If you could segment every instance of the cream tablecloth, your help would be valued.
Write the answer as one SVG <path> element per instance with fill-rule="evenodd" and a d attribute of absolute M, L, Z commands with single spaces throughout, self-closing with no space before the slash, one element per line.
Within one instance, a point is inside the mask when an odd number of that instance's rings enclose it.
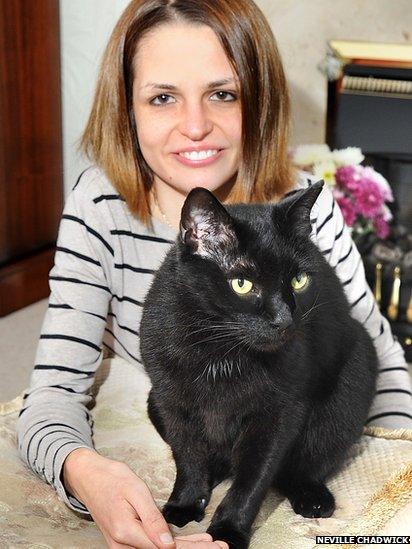
<path fill-rule="evenodd" d="M 389 431 L 385 429 L 369 428 L 352 451 L 344 469 L 327 484 L 336 498 L 337 508 L 332 517 L 325 519 L 308 519 L 294 513 L 288 501 L 274 492 L 268 495 L 255 522 L 251 548 L 262 549 L 308 549 L 316 546 L 315 535 L 368 535 L 390 533 L 397 535 L 412 535 L 412 430 Z M 48 548 L 95 549 L 105 547 L 104 539 L 93 522 L 75 514 L 60 501 L 53 489 L 38 478 L 23 463 L 18 456 L 15 441 L 15 424 L 22 400 L 21 395 L 11 402 L 0 404 L 0 547 L 42 549 Z M 175 469 L 170 450 L 157 433 L 147 417 L 146 400 L 150 385 L 148 378 L 132 365 L 117 356 L 103 360 L 94 386 L 95 402 L 92 412 L 94 423 L 94 439 L 96 447 L 101 454 L 127 463 L 149 486 L 159 506 L 166 502 L 173 486 Z M 205 531 L 216 507 L 230 484 L 227 480 L 215 489 L 204 519 L 201 523 L 192 522 L 182 529 L 171 527 L 176 532 L 189 533 Z"/>

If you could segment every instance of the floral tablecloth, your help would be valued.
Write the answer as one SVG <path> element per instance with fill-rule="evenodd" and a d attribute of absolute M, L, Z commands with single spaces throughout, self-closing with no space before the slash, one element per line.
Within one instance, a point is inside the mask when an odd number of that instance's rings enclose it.
<path fill-rule="evenodd" d="M 337 508 L 332 517 L 325 519 L 308 519 L 294 513 L 288 501 L 274 492 L 269 493 L 255 522 L 251 548 L 262 549 L 308 549 L 316 546 L 315 535 L 369 535 L 387 533 L 412 536 L 412 430 L 391 431 L 377 428 L 368 428 L 360 441 L 353 449 L 344 469 L 327 484 L 336 497 Z M 22 400 L 20 396 L 10 402 L 0 404 L 0 548 L 28 547 L 32 549 L 61 548 L 84 549 L 105 548 L 105 541 L 94 523 L 71 511 L 58 498 L 53 489 L 38 478 L 23 463 L 18 456 L 15 440 L 15 424 Z M 93 410 L 95 446 L 101 454 L 127 463 L 149 486 L 159 506 L 166 502 L 173 486 L 175 469 L 170 450 L 157 433 L 147 417 L 146 398 L 151 385 L 145 374 L 118 356 L 103 360 L 94 385 L 95 401 Z M 205 531 L 215 509 L 231 483 L 227 481 L 215 488 L 204 519 L 199 523 L 193 522 L 182 528 L 171 527 L 174 532 L 189 533 Z"/>

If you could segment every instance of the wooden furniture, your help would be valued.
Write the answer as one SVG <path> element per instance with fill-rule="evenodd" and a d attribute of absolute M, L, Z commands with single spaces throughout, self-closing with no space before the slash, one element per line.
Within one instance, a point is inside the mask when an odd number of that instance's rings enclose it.
<path fill-rule="evenodd" d="M 63 201 L 60 70 L 59 21 L 59 4 L 57 0 L 0 0 L 0 189 L 0 317 L 49 295 L 48 274 L 53 264 L 55 245 Z"/>

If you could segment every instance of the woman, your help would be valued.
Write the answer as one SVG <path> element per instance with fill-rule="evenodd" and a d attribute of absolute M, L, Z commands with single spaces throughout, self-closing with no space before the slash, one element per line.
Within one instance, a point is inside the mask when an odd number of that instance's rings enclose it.
<path fill-rule="evenodd" d="M 287 159 L 289 102 L 282 65 L 267 21 L 252 0 L 133 0 L 122 15 L 110 39 L 102 62 L 94 104 L 81 144 L 96 164 L 81 175 L 66 203 L 61 222 L 54 268 L 50 273 L 51 298 L 43 326 L 31 382 L 18 423 L 19 446 L 22 457 L 32 469 L 53 486 L 71 509 L 91 514 L 111 547 L 228 547 L 224 542 L 213 542 L 208 535 L 170 540 L 159 537 L 170 532 L 148 489 L 127 466 L 98 455 L 93 449 L 87 404 L 94 374 L 102 358 L 102 345 L 142 368 L 137 352 L 141 308 L 153 275 L 177 235 L 181 207 L 188 192 L 194 186 L 208 187 L 223 203 L 275 201 L 293 188 L 309 184 L 303 174 L 295 174 Z M 323 190 L 313 209 L 313 238 L 342 281 L 355 318 L 362 321 L 374 339 L 380 361 L 379 391 L 368 422 L 390 427 L 412 426 L 412 415 L 407 372 L 402 349 L 393 338 L 387 321 L 381 316 L 365 280 L 362 262 L 329 190 Z"/>

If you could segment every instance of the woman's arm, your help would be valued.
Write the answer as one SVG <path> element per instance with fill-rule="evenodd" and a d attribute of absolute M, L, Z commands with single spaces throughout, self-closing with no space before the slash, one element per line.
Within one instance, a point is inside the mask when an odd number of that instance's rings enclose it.
<path fill-rule="evenodd" d="M 56 489 L 59 496 L 71 509 L 87 514 L 86 508 L 66 491 L 61 478 L 62 465 L 70 452 L 79 447 L 92 447 L 92 427 L 87 405 L 91 399 L 88 393 L 94 379 L 94 374 L 102 360 L 102 341 L 111 294 L 105 274 L 104 265 L 111 256 L 111 248 L 107 241 L 110 235 L 105 234 L 104 226 L 96 211 L 90 192 L 90 182 L 85 173 L 67 198 L 60 224 L 54 265 L 49 274 L 50 293 L 49 304 L 42 327 L 29 388 L 25 395 L 17 426 L 17 435 L 20 455 L 33 471 Z"/>
<path fill-rule="evenodd" d="M 366 279 L 362 259 L 345 223 L 340 209 L 328 187 L 325 185 L 311 212 L 312 226 L 312 238 L 333 268 L 340 279 L 351 307 L 351 315 L 364 325 L 373 340 L 379 358 L 379 373 L 377 383 L 377 392 L 370 411 L 367 424 L 391 428 L 412 428 L 412 399 L 411 384 L 403 350 L 401 346 L 393 335 L 388 321 L 380 312 Z"/>

